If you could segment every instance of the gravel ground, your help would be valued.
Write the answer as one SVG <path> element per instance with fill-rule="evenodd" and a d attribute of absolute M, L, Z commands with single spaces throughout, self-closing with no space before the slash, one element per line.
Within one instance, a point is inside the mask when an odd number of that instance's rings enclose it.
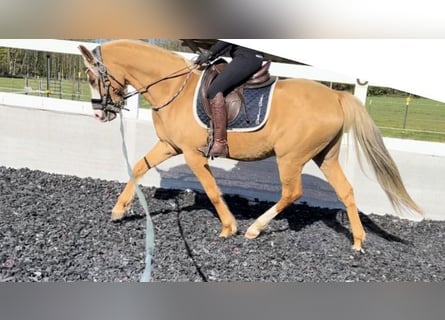
<path fill-rule="evenodd" d="M 342 210 L 311 207 L 303 203 L 293 205 L 273 221 L 263 234 L 255 240 L 247 240 L 242 235 L 255 218 L 271 206 L 271 202 L 253 201 L 235 196 L 226 196 L 226 201 L 238 220 L 240 234 L 228 239 L 219 239 L 220 223 L 206 195 L 193 191 L 160 189 L 143 187 L 155 228 L 155 248 L 152 275 L 154 281 L 164 282 L 181 281 L 255 281 L 278 282 L 298 281 L 311 282 L 323 281 L 370 282 L 411 281 L 440 282 L 445 280 L 444 244 L 445 222 L 427 220 L 415 222 L 391 216 L 361 215 L 367 234 L 367 240 L 364 244 L 365 254 L 351 250 L 351 236 L 346 215 Z M 118 182 L 46 173 L 27 169 L 13 169 L 0 166 L 0 282 L 69 281 L 138 282 L 144 269 L 145 247 L 145 216 L 136 200 L 126 218 L 117 223 L 110 222 L 111 209 L 124 185 Z"/>

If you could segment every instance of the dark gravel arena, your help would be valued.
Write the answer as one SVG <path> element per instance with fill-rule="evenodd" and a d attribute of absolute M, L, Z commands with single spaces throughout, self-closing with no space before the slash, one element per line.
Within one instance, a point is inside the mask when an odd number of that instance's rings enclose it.
<path fill-rule="evenodd" d="M 254 201 L 235 196 L 226 196 L 226 201 L 238 220 L 239 234 L 229 239 L 219 239 L 220 223 L 205 194 L 189 190 L 171 190 L 143 187 L 155 229 L 155 248 L 152 275 L 155 282 L 202 281 L 219 282 L 252 281 L 275 282 L 382 282 L 405 281 L 440 282 L 445 280 L 444 244 L 445 222 L 427 220 L 416 222 L 391 216 L 360 215 L 368 237 L 364 244 L 365 254 L 351 250 L 351 235 L 346 215 L 342 210 L 311 207 L 303 203 L 293 205 L 271 222 L 270 226 L 255 240 L 244 239 L 243 234 L 254 219 L 271 206 L 270 202 Z M 138 282 L 144 269 L 146 223 L 143 210 L 136 199 L 128 215 L 119 223 L 110 222 L 111 209 L 124 185 L 118 182 L 46 173 L 27 169 L 13 169 L 0 166 L 0 282 L 45 282 L 64 281 Z"/>

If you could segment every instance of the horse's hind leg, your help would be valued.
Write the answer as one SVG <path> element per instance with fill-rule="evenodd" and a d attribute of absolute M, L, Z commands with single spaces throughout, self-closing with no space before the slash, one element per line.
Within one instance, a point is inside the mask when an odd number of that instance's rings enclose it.
<path fill-rule="evenodd" d="M 178 154 L 174 148 L 168 144 L 164 142 L 158 141 L 156 145 L 143 157 L 136 163 L 133 169 L 133 172 L 136 182 L 143 177 L 143 176 L 149 169 L 154 167 L 169 158 L 173 156 Z M 120 195 L 112 211 L 111 219 L 114 221 L 118 220 L 122 218 L 129 207 L 134 196 L 135 190 L 135 186 L 131 179 L 129 180 L 124 189 Z"/>
<path fill-rule="evenodd" d="M 259 217 L 255 221 L 247 230 L 245 234 L 245 238 L 253 239 L 257 237 L 263 229 L 264 230 L 271 220 L 292 203 L 301 197 L 302 193 L 302 184 L 301 179 L 302 165 L 297 165 L 295 160 L 296 159 L 290 156 L 285 158 L 277 158 L 282 190 L 281 198 L 278 202 Z"/>
<path fill-rule="evenodd" d="M 353 189 L 345 176 L 343 171 L 338 161 L 338 150 L 330 150 L 334 152 L 334 155 L 330 157 L 329 156 L 316 158 L 314 160 L 320 168 L 335 191 L 339 199 L 345 206 L 351 227 L 353 239 L 353 249 L 360 251 L 362 251 L 362 243 L 365 239 L 365 233 L 359 216 L 354 197 Z"/>
<path fill-rule="evenodd" d="M 188 152 L 184 152 L 185 159 L 188 165 L 200 182 L 203 187 L 205 192 L 215 208 L 220 219 L 222 226 L 220 237 L 227 237 L 233 235 L 237 232 L 237 225 L 236 220 L 228 208 L 223 198 L 208 164 L 207 158 L 203 157 L 194 150 Z"/>

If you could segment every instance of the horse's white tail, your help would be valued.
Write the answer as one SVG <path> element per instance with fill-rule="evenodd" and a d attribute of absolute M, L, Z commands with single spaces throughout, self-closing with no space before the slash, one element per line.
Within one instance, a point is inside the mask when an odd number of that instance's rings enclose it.
<path fill-rule="evenodd" d="M 354 139 L 357 145 L 359 145 L 366 159 L 371 166 L 373 170 L 378 182 L 387 195 L 391 203 L 399 214 L 404 207 L 424 215 L 423 211 L 414 201 L 407 192 L 397 167 L 395 163 L 384 144 L 382 137 L 379 130 L 368 113 L 364 105 L 356 97 L 349 93 L 345 92 L 339 92 L 341 105 L 344 113 L 344 131 L 352 130 Z M 360 165 L 362 164 L 359 150 L 356 148 L 358 158 Z"/>

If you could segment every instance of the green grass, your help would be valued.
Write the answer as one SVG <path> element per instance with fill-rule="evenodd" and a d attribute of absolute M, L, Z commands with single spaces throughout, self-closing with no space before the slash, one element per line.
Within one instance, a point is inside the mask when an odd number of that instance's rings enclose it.
<path fill-rule="evenodd" d="M 76 100 L 83 101 L 89 101 L 91 98 L 91 93 L 88 84 L 86 80 L 77 81 L 67 80 L 55 81 L 50 79 L 50 97 Z M 46 78 L 42 78 L 38 79 L 34 78 L 28 80 L 27 84 L 23 78 L 5 78 L 0 77 L 0 91 L 5 92 L 20 93 L 24 93 L 25 89 L 25 86 L 29 87 L 33 90 L 28 95 L 45 96 L 47 95 L 45 91 L 47 87 L 47 83 Z"/>
<path fill-rule="evenodd" d="M 377 125 L 380 129 L 383 136 L 419 140 L 445 142 L 445 103 L 443 103 L 423 98 L 412 98 L 408 107 L 406 119 L 405 120 L 406 102 L 406 97 L 390 96 L 376 96 L 367 98 L 366 106 L 369 113 Z M 50 95 L 51 97 L 77 100 L 82 101 L 89 101 L 91 97 L 89 87 L 86 80 L 81 81 L 61 80 L 61 91 L 57 88 L 55 83 L 51 82 L 49 87 L 53 89 Z M 25 79 L 0 78 L 0 91 L 7 92 L 23 92 L 25 85 Z M 46 79 L 37 79 L 29 80 L 28 85 L 35 91 L 41 89 L 46 90 Z M 149 107 L 148 103 L 141 97 L 141 107 L 145 108 Z M 35 93 L 34 91 L 33 95 L 47 96 L 45 93 Z"/>
<path fill-rule="evenodd" d="M 366 104 L 367 110 L 381 131 L 383 136 L 431 141 L 445 142 L 445 103 L 435 101 L 423 98 L 412 98 L 408 106 L 406 104 L 406 97 L 379 96 L 377 97 L 368 97 Z"/>

